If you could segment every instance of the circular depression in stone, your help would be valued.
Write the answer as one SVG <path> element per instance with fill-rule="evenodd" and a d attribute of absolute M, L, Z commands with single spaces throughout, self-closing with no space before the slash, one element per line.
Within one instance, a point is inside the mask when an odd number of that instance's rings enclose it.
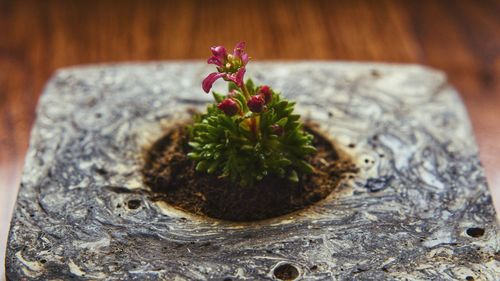
<path fill-rule="evenodd" d="M 285 263 L 278 266 L 273 270 L 273 276 L 279 280 L 288 281 L 294 280 L 299 276 L 299 272 L 297 268 L 291 264 Z"/>
<path fill-rule="evenodd" d="M 305 129 L 314 135 L 313 145 L 317 148 L 317 152 L 308 159 L 310 164 L 314 166 L 316 172 L 306 175 L 301 175 L 299 183 L 293 183 L 288 180 L 271 175 L 252 186 L 242 187 L 226 179 L 222 179 L 217 176 L 194 171 L 195 163 L 186 157 L 190 149 L 187 142 L 186 124 L 177 124 L 169 129 L 165 135 L 155 142 L 146 154 L 145 164 L 143 170 L 144 181 L 155 194 L 155 200 L 162 200 L 174 207 L 188 212 L 213 218 L 231 221 L 253 221 L 267 219 L 279 216 L 305 208 L 327 197 L 339 184 L 343 178 L 357 172 L 357 168 L 351 161 L 341 158 L 334 144 L 318 131 L 316 127 L 310 124 L 305 125 Z"/>

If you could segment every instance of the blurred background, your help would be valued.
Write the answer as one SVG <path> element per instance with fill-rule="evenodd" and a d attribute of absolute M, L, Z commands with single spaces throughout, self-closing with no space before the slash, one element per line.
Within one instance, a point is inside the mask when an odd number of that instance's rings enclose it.
<path fill-rule="evenodd" d="M 201 59 L 205 60 L 209 54 L 209 46 L 216 44 L 231 46 L 241 40 L 247 41 L 247 51 L 259 60 L 349 60 L 424 64 L 445 71 L 450 81 L 460 92 L 469 112 L 480 149 L 480 154 L 498 210 L 500 206 L 500 127 L 498 119 L 500 111 L 500 1 L 490 0 L 444 0 L 394 1 L 390 0 L 364 1 L 353 0 L 337 1 L 235 1 L 38 1 L 32 0 L 12 1 L 0 0 L 0 261 L 0 281 L 4 276 L 3 262 L 9 222 L 16 196 L 31 126 L 34 120 L 37 101 L 45 83 L 57 68 L 78 64 L 131 61 Z"/>

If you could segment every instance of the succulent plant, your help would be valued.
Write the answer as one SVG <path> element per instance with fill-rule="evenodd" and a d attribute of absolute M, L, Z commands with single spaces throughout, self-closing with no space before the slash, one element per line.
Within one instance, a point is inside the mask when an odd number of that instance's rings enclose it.
<path fill-rule="evenodd" d="M 244 81 L 244 76 L 249 58 L 244 49 L 246 44 L 242 43 L 237 44 L 232 54 L 228 54 L 225 48 L 221 46 L 211 48 L 213 56 L 208 59 L 208 63 L 217 65 L 217 71 L 208 75 L 203 81 L 202 86 L 203 90 L 208 93 L 216 80 L 221 78 L 228 82 L 228 94 L 212 92 L 215 103 L 208 105 L 206 113 L 195 115 L 193 124 L 189 128 L 189 144 L 192 149 L 187 156 L 196 162 L 196 170 L 218 175 L 222 178 L 227 178 L 243 186 L 253 184 L 267 176 L 285 177 L 294 182 L 298 182 L 301 174 L 311 173 L 313 168 L 307 161 L 307 156 L 316 151 L 312 144 L 313 136 L 303 130 L 303 125 L 300 120 L 300 115 L 294 113 L 295 103 L 286 99 L 267 85 L 255 85 L 251 79 Z"/>

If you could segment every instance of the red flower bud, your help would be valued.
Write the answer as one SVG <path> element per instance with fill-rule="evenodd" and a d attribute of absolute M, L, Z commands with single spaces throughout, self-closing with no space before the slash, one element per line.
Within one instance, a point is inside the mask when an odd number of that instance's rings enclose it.
<path fill-rule="evenodd" d="M 237 102 L 230 98 L 227 98 L 220 102 L 217 107 L 227 115 L 230 116 L 232 116 L 238 113 L 240 110 L 239 106 Z"/>
<path fill-rule="evenodd" d="M 247 104 L 251 112 L 258 113 L 262 112 L 265 102 L 264 98 L 259 95 L 254 95 L 248 100 Z"/>
<path fill-rule="evenodd" d="M 267 105 L 272 99 L 272 93 L 269 86 L 265 85 L 261 87 L 259 91 L 260 93 L 263 97 Z"/>

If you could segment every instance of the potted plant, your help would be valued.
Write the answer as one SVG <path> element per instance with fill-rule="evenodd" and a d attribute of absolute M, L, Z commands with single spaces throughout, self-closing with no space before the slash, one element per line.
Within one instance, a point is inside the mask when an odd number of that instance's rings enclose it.
<path fill-rule="evenodd" d="M 208 63 L 216 66 L 217 71 L 209 74 L 202 82 L 203 91 L 208 94 L 216 80 L 221 79 L 228 84 L 226 93 L 212 92 L 214 103 L 208 105 L 205 113 L 193 115 L 193 121 L 178 126 L 171 131 L 153 147 L 145 168 L 146 182 L 153 190 L 167 194 L 162 198 L 169 203 L 184 210 L 221 219 L 245 221 L 269 218 L 294 211 L 316 202 L 327 196 L 335 187 L 344 172 L 354 173 L 357 169 L 348 161 L 341 161 L 332 143 L 310 124 L 305 125 L 294 109 L 295 102 L 288 100 L 268 85 L 257 85 L 250 79 L 245 80 L 247 65 L 250 59 L 245 50 L 245 45 L 242 41 L 236 45 L 233 52 L 229 53 L 223 46 L 212 47 Z"/>

